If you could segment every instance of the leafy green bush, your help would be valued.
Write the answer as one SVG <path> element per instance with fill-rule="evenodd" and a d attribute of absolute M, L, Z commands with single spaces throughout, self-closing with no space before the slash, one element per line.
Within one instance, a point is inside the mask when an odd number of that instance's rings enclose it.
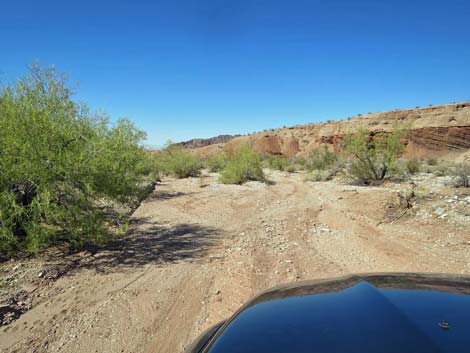
<path fill-rule="evenodd" d="M 415 159 L 410 159 L 412 160 L 407 160 L 405 163 L 406 171 L 410 174 L 415 174 L 420 172 L 420 165 L 419 161 Z"/>
<path fill-rule="evenodd" d="M 52 69 L 43 69 L 34 64 L 29 74 L 14 84 L 3 86 L 0 91 L 0 255 L 9 256 L 25 252 L 36 253 L 52 243 L 62 241 L 78 246 L 87 243 L 103 243 L 110 234 L 111 224 L 110 214 L 104 206 L 111 203 L 134 204 L 142 195 L 145 182 L 153 171 L 149 157 L 142 145 L 145 135 L 125 119 L 111 125 L 107 117 L 91 114 L 85 105 L 72 101 L 73 91 L 66 86 L 66 78 Z"/>
<path fill-rule="evenodd" d="M 268 156 L 265 158 L 266 166 L 269 168 L 274 170 L 285 171 L 288 169 L 291 164 L 288 158 L 281 156 Z"/>
<path fill-rule="evenodd" d="M 291 163 L 289 167 L 288 166 L 288 171 L 291 172 L 303 170 L 306 170 L 307 168 L 307 160 L 303 157 L 295 157 L 290 161 Z"/>
<path fill-rule="evenodd" d="M 162 152 L 162 153 L 156 156 L 156 168 L 165 175 L 171 175 L 177 178 L 198 177 L 203 166 L 201 160 L 196 156 L 191 154 L 181 147 L 170 143 L 168 143 L 166 148 Z"/>
<path fill-rule="evenodd" d="M 309 156 L 306 160 L 306 164 L 307 170 L 311 171 L 316 170 L 326 170 L 332 167 L 337 161 L 339 157 L 335 153 L 330 151 L 326 148 L 322 148 L 316 149 L 311 152 Z"/>
<path fill-rule="evenodd" d="M 224 169 L 226 165 L 228 160 L 228 155 L 224 152 L 222 152 L 210 157 L 206 162 L 206 166 L 209 170 L 211 172 L 217 173 Z"/>
<path fill-rule="evenodd" d="M 248 181 L 264 181 L 265 179 L 261 164 L 261 157 L 248 145 L 244 145 L 233 152 L 229 154 L 226 166 L 221 172 L 220 177 L 220 181 L 225 184 L 242 184 Z"/>
<path fill-rule="evenodd" d="M 308 172 L 306 179 L 308 181 L 324 181 L 332 179 L 343 167 L 342 161 L 336 153 L 330 151 L 325 147 L 313 150 L 306 159 L 299 159 L 303 162 L 303 166 Z"/>
<path fill-rule="evenodd" d="M 373 180 L 378 181 L 382 180 L 394 174 L 396 170 L 396 163 L 398 159 L 403 152 L 405 147 L 401 140 L 406 136 L 406 130 L 402 129 L 395 129 L 392 133 L 375 135 L 362 127 L 357 133 L 346 135 L 343 142 L 345 150 L 354 158 L 349 169 L 350 176 L 359 181 L 366 183 Z"/>

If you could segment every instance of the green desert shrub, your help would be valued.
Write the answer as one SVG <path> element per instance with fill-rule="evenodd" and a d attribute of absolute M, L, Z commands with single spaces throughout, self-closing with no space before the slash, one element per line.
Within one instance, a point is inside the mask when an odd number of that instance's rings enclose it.
<path fill-rule="evenodd" d="M 443 162 L 440 162 L 433 166 L 430 166 L 430 172 L 436 176 L 446 176 L 453 175 L 455 170 L 451 164 Z"/>
<path fill-rule="evenodd" d="M 28 75 L 14 83 L 0 87 L 0 256 L 12 256 L 25 253 L 35 253 L 56 242 L 66 242 L 75 247 L 89 243 L 102 243 L 110 236 L 113 222 L 107 205 L 114 204 L 132 205 L 141 197 L 147 180 L 156 176 L 149 157 L 142 146 L 146 135 L 127 120 L 120 120 L 112 124 L 105 116 L 92 114 L 84 104 L 80 104 L 73 100 L 73 92 L 66 84 L 66 78 L 52 69 L 44 69 L 35 64 Z"/>
<path fill-rule="evenodd" d="M 306 162 L 306 158 L 302 157 L 295 157 L 293 161 L 293 164 L 297 165 L 302 166 L 305 168 Z"/>
<path fill-rule="evenodd" d="M 181 147 L 167 142 L 167 147 L 158 155 L 156 157 L 156 167 L 163 175 L 169 175 L 180 178 L 196 177 L 200 175 L 201 170 L 203 167 L 202 161 L 196 156 L 190 153 Z"/>
<path fill-rule="evenodd" d="M 316 170 L 324 170 L 331 169 L 338 160 L 338 156 L 333 152 L 329 151 L 326 147 L 324 148 L 320 148 L 313 150 L 305 161 L 307 170 L 311 171 Z"/>
<path fill-rule="evenodd" d="M 331 170 L 311 170 L 307 175 L 306 180 L 308 181 L 312 181 L 317 182 L 330 180 L 332 179 L 334 175 Z"/>
<path fill-rule="evenodd" d="M 375 181 L 380 181 L 392 175 L 397 171 L 396 164 L 398 159 L 403 153 L 405 146 L 402 142 L 407 133 L 405 129 L 396 129 L 390 133 L 384 134 L 374 134 L 362 128 L 355 133 L 346 135 L 343 142 L 346 152 L 349 153 L 353 160 L 349 168 L 349 173 L 351 177 L 358 181 L 364 182 Z"/>
<path fill-rule="evenodd" d="M 290 173 L 294 173 L 302 168 L 299 167 L 301 166 L 299 166 L 295 164 L 289 164 L 285 170 L 286 171 Z"/>
<path fill-rule="evenodd" d="M 426 172 L 431 173 L 439 177 L 447 177 L 445 176 L 453 177 L 454 181 L 452 185 L 456 187 L 470 187 L 470 163 L 466 162 L 460 163 L 456 163 L 458 164 L 442 161 L 433 166 L 426 166 Z"/>
<path fill-rule="evenodd" d="M 456 182 L 456 186 L 461 187 L 466 187 L 466 188 L 470 187 L 470 163 L 460 163 L 455 166 L 453 174 L 457 178 Z"/>
<path fill-rule="evenodd" d="M 416 159 L 410 159 L 405 162 L 406 171 L 410 174 L 415 174 L 420 172 L 420 164 L 418 160 Z"/>
<path fill-rule="evenodd" d="M 220 181 L 225 184 L 242 184 L 248 181 L 264 181 L 265 177 L 262 168 L 260 156 L 248 145 L 244 145 L 233 152 L 229 154 L 227 162 L 220 174 Z"/>
<path fill-rule="evenodd" d="M 267 156 L 265 159 L 266 167 L 275 170 L 283 171 L 287 171 L 287 170 L 291 164 L 288 158 L 287 158 L 283 156 Z"/>
<path fill-rule="evenodd" d="M 228 156 L 225 152 L 221 152 L 221 153 L 216 154 L 207 159 L 206 163 L 205 163 L 210 172 L 218 173 L 219 172 L 224 169 L 226 165 L 228 160 Z"/>
<path fill-rule="evenodd" d="M 307 168 L 307 159 L 303 157 L 295 157 L 289 162 L 291 162 L 289 168 L 288 166 L 288 171 L 291 172 L 299 171 L 308 169 Z"/>
<path fill-rule="evenodd" d="M 306 169 L 308 173 L 306 179 L 308 181 L 324 181 L 332 179 L 343 167 L 342 161 L 336 153 L 330 151 L 325 147 L 313 150 L 305 160 L 304 158 L 304 169 Z"/>

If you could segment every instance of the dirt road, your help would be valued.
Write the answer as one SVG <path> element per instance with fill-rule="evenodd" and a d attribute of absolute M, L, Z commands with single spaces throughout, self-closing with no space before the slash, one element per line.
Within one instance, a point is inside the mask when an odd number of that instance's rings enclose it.
<path fill-rule="evenodd" d="M 218 185 L 214 176 L 203 179 L 168 180 L 161 184 L 135 213 L 130 237 L 111 245 L 107 250 L 84 257 L 77 268 L 51 285 L 24 315 L 0 331 L 0 352 L 109 352 L 180 353 L 205 328 L 229 316 L 243 303 L 258 292 L 281 283 L 341 275 L 356 272 L 404 271 L 470 273 L 470 233 L 464 228 L 458 228 L 441 219 L 426 220 L 415 217 L 404 217 L 381 223 L 387 215 L 387 205 L 397 192 L 391 188 L 364 188 L 332 182 L 306 183 L 303 175 L 274 172 L 269 175 L 274 184 L 249 183 L 243 186 Z"/>

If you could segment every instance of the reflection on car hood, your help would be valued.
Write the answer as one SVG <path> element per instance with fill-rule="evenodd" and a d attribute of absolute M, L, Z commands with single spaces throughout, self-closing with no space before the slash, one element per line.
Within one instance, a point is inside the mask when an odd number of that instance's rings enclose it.
<path fill-rule="evenodd" d="M 213 353 L 379 353 L 397 353 L 470 352 L 470 278 L 444 275 L 392 274 L 382 275 L 378 274 L 348 277 L 324 282 L 312 282 L 277 289 L 264 293 L 243 307 L 215 336 L 204 352 Z"/>

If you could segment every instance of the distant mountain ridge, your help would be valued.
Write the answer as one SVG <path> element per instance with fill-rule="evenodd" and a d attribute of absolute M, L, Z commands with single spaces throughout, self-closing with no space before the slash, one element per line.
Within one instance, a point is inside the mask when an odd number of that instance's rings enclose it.
<path fill-rule="evenodd" d="M 242 136 L 240 135 L 230 135 L 224 134 L 226 135 L 219 135 L 214 137 L 208 138 L 198 138 L 187 141 L 176 143 L 173 145 L 180 146 L 186 148 L 198 148 L 207 146 L 215 144 L 225 143 L 233 139 L 234 138 Z"/>

